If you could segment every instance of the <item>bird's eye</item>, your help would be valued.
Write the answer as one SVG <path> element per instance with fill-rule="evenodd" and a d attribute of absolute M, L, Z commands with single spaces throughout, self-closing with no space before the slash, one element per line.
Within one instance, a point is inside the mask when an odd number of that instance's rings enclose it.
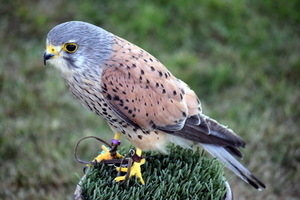
<path fill-rule="evenodd" d="M 72 43 L 68 43 L 64 45 L 64 50 L 70 53 L 72 53 L 76 51 L 78 47 L 77 44 Z"/>

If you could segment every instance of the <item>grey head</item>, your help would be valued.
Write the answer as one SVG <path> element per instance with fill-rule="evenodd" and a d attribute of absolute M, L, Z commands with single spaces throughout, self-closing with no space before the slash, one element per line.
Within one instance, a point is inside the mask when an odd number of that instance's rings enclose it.
<path fill-rule="evenodd" d="M 108 59 L 112 53 L 113 35 L 101 28 L 91 24 L 85 22 L 77 21 L 71 21 L 60 24 L 56 26 L 48 33 L 46 43 L 46 49 L 44 55 L 44 64 L 48 63 L 59 69 L 64 76 L 64 73 L 77 72 L 86 70 L 90 68 L 94 68 L 98 67 Z"/>

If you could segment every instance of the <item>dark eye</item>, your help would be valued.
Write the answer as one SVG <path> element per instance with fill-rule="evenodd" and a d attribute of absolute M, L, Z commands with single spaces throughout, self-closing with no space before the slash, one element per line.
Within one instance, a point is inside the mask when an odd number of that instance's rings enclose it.
<path fill-rule="evenodd" d="M 64 47 L 64 48 L 67 52 L 72 53 L 76 51 L 77 49 L 77 45 L 72 43 L 68 43 L 70 44 L 66 44 Z"/>

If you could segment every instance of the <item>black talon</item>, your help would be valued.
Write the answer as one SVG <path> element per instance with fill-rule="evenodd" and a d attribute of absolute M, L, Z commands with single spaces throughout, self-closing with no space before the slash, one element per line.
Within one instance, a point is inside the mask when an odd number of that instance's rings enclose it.
<path fill-rule="evenodd" d="M 87 166 L 84 166 L 83 169 L 83 173 L 86 174 Z"/>

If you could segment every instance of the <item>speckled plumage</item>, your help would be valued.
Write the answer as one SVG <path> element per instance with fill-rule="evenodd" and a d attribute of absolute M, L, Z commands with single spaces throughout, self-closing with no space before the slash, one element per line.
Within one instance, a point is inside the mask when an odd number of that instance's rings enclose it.
<path fill-rule="evenodd" d="M 189 147 L 194 144 L 200 144 L 214 156 L 218 157 L 229 168 L 247 182 L 257 188 L 265 186 L 234 158 L 229 153 L 242 157 L 242 153 L 237 148 L 245 146 L 245 142 L 231 130 L 202 114 L 200 101 L 194 92 L 182 81 L 174 77 L 161 62 L 151 55 L 137 46 L 98 27 L 84 22 L 73 21 L 64 23 L 54 27 L 47 35 L 47 48 L 44 59 L 59 70 L 70 90 L 74 95 L 84 106 L 98 115 L 103 116 L 115 133 L 120 132 L 134 145 L 142 150 L 152 150 L 166 153 L 166 144 L 172 142 L 185 147 Z M 73 52 L 68 52 L 66 44 L 76 45 L 77 49 Z"/>

